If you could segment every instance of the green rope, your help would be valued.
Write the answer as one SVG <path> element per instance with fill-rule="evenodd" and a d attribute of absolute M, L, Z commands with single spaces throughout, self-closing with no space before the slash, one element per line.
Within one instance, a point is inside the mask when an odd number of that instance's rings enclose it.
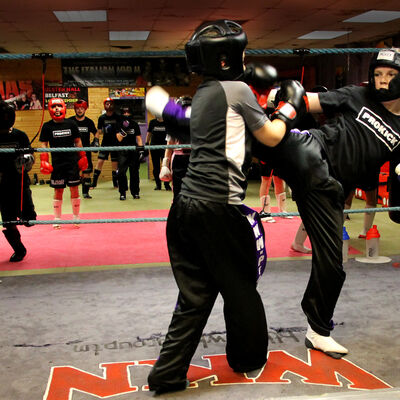
<path fill-rule="evenodd" d="M 51 54 L 52 58 L 64 59 L 109 58 L 132 58 L 155 57 L 185 57 L 185 53 L 184 50 L 172 50 L 170 51 L 144 51 L 122 52 L 97 52 L 75 53 L 57 53 Z M 305 54 L 309 55 L 318 54 L 346 54 L 369 53 L 377 52 L 382 49 L 374 48 L 325 48 L 305 49 L 299 48 L 301 49 L 248 49 L 245 51 L 247 55 L 294 55 Z M 32 54 L 0 54 L 0 60 L 7 60 L 30 59 L 34 58 Z"/>
<path fill-rule="evenodd" d="M 59 224 L 84 224 L 107 223 L 123 223 L 146 222 L 164 222 L 168 219 L 165 217 L 159 217 L 157 218 L 136 218 L 104 219 L 74 220 L 32 220 L 26 221 L 22 220 L 6 222 L 0 221 L 0 224 L 3 225 L 7 223 L 11 224 L 22 225 L 28 223 L 32 225 L 36 225 Z M 375 212 L 379 212 L 400 211 L 400 207 L 384 207 L 380 208 L 368 208 L 364 209 L 344 210 L 344 214 L 369 213 Z M 278 217 L 297 216 L 301 215 L 297 212 L 281 212 L 277 213 L 271 213 L 267 215 L 273 217 Z"/>
<path fill-rule="evenodd" d="M 143 148 L 141 146 L 102 146 L 96 147 L 90 146 L 92 147 L 70 147 L 48 148 L 0 148 L 0 153 L 20 153 L 47 152 L 65 152 L 88 151 L 96 152 L 101 151 L 112 151 L 131 150 L 135 150 L 139 147 L 139 148 Z M 191 148 L 191 144 L 176 144 L 174 145 L 151 145 L 142 146 L 146 149 L 152 150 L 153 149 L 179 148 Z"/>

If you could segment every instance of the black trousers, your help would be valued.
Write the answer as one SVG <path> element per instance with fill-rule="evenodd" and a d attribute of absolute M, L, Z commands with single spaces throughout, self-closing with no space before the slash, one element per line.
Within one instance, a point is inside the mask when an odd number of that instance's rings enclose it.
<path fill-rule="evenodd" d="M 163 158 L 165 153 L 165 149 L 154 149 L 149 151 L 151 155 L 153 167 L 153 173 L 156 184 L 156 186 L 160 188 L 161 186 L 161 181 L 159 177 L 161 164 Z"/>
<path fill-rule="evenodd" d="M 293 198 L 296 202 L 299 212 L 312 245 L 312 266 L 310 278 L 301 304 L 309 324 L 315 332 L 328 337 L 332 328 L 330 323 L 346 276 L 342 263 L 342 237 L 344 198 L 342 185 L 331 176 L 328 162 L 321 144 L 311 135 L 292 132 L 277 146 L 271 149 L 258 144 L 254 152 L 262 160 L 271 163 L 274 169 L 274 174 L 286 181 L 292 190 Z"/>
<path fill-rule="evenodd" d="M 178 299 L 167 334 L 158 359 L 151 372 L 148 379 L 151 391 L 161 387 L 178 385 L 185 382 L 188 368 L 216 299 L 220 292 L 224 301 L 224 314 L 226 329 L 226 352 L 228 364 L 236 371 L 241 372 L 253 370 L 264 365 L 267 358 L 268 338 L 266 317 L 262 301 L 256 289 L 256 277 L 257 262 L 255 254 L 255 239 L 250 225 L 238 206 L 229 205 L 192 199 L 180 195 L 172 206 L 167 221 L 167 240 L 170 259 L 174 276 L 179 289 Z"/>
<path fill-rule="evenodd" d="M 174 199 L 176 199 L 181 189 L 182 181 L 186 174 L 189 162 L 190 154 L 174 154 L 172 161 L 172 180 Z"/>
<path fill-rule="evenodd" d="M 125 150 L 118 152 L 118 165 L 117 176 L 119 192 L 124 195 L 128 189 L 128 185 L 127 172 L 129 170 L 130 177 L 129 184 L 129 188 L 132 195 L 138 195 L 140 191 L 140 184 L 139 171 L 140 165 L 138 152 L 134 151 Z"/>

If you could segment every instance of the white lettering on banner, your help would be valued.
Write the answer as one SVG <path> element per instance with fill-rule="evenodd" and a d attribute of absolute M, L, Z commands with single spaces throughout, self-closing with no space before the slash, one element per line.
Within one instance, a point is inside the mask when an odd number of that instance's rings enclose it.
<path fill-rule="evenodd" d="M 374 133 L 376 137 L 380 140 L 387 146 L 390 151 L 392 151 L 399 145 L 400 141 L 400 134 L 394 130 L 391 126 L 387 125 L 380 116 L 374 113 L 364 106 L 360 111 L 356 119 L 359 122 L 365 126 Z"/>
<path fill-rule="evenodd" d="M 53 137 L 57 138 L 60 137 L 64 137 L 71 136 L 71 130 L 69 129 L 66 129 L 62 130 L 57 130 L 53 131 Z"/>

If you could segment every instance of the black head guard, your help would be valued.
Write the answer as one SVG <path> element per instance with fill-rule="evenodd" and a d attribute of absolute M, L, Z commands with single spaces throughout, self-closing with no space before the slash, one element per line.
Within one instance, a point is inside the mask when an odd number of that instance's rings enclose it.
<path fill-rule="evenodd" d="M 238 23 L 228 20 L 218 20 L 205 23 L 199 26 L 185 46 L 186 57 L 189 71 L 207 76 L 211 76 L 221 80 L 237 80 L 243 73 L 243 53 L 247 43 L 247 38 L 246 34 Z"/>
<path fill-rule="evenodd" d="M 12 107 L 4 101 L 0 101 L 0 130 L 8 130 L 14 125 L 15 119 L 15 111 L 13 107 Z"/>

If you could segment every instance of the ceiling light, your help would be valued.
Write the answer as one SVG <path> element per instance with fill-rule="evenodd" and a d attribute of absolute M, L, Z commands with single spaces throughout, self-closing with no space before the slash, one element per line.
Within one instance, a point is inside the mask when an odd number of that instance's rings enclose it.
<path fill-rule="evenodd" d="M 110 31 L 109 34 L 109 40 L 118 41 L 124 41 L 145 40 L 148 38 L 150 31 Z"/>
<path fill-rule="evenodd" d="M 373 10 L 366 12 L 351 18 L 345 20 L 342 22 L 347 22 L 368 23 L 382 23 L 394 20 L 400 18 L 400 11 L 388 11 Z"/>
<path fill-rule="evenodd" d="M 60 22 L 100 22 L 107 21 L 107 14 L 106 10 L 96 10 L 90 11 L 85 10 L 81 11 L 52 11 Z"/>
<path fill-rule="evenodd" d="M 351 33 L 351 31 L 314 31 L 307 34 L 298 37 L 298 39 L 318 39 L 323 40 L 332 39 Z"/>

